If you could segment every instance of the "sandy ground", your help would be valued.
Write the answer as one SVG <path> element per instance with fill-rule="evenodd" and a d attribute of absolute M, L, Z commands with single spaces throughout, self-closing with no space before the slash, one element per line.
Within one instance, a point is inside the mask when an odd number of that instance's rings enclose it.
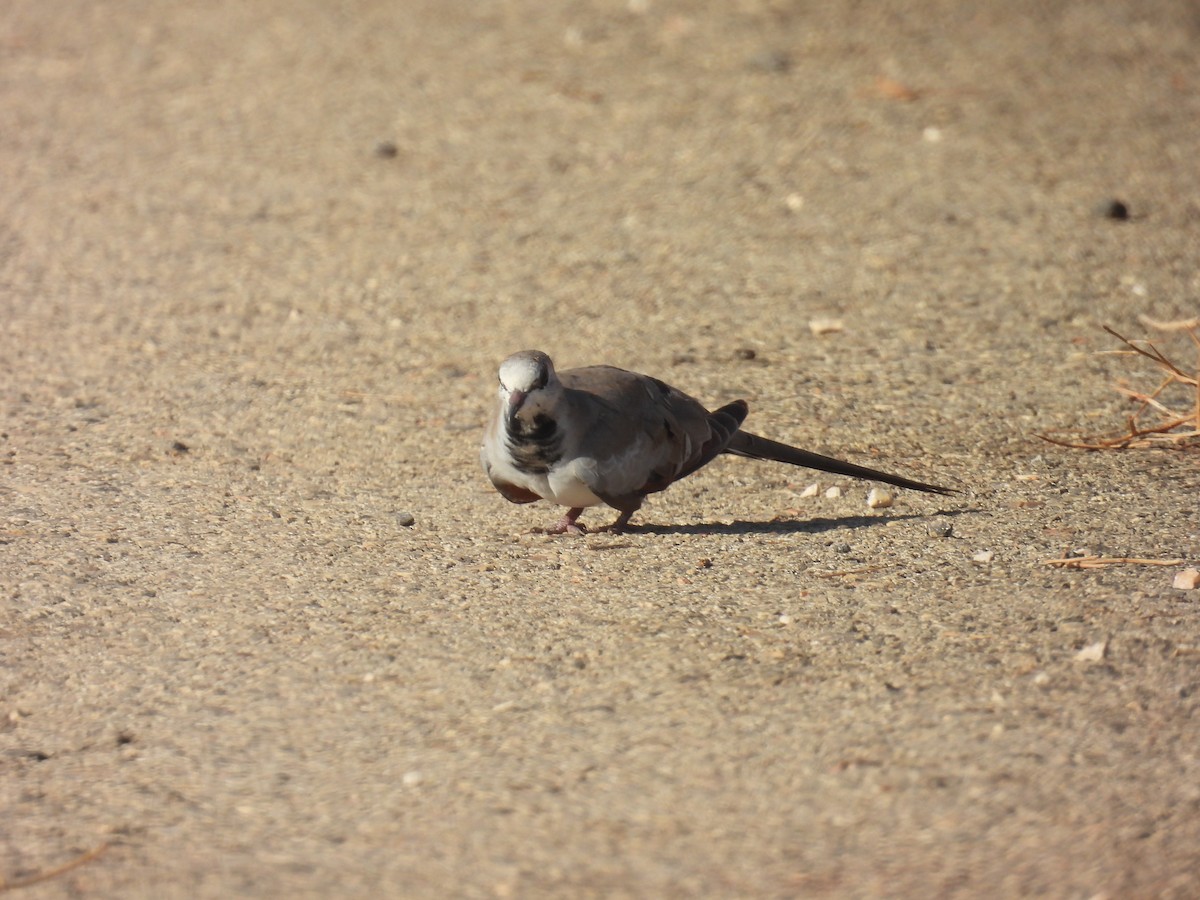
<path fill-rule="evenodd" d="M 1194 897 L 1200 895 L 1200 592 L 1173 589 L 1175 573 L 1200 561 L 1200 469 L 1195 451 L 1078 452 L 1039 442 L 1036 430 L 1119 428 L 1126 407 L 1109 382 L 1136 374 L 1100 325 L 1143 337 L 1139 315 L 1179 319 L 1200 307 L 1200 16 L 1194 3 L 712 2 L 92 3 L 10 0 L 0 7 L 0 378 L 0 879 L 22 897 L 394 896 L 399 897 Z M 606 362 L 655 374 L 714 404 L 746 397 L 752 431 L 966 491 L 951 499 L 899 492 L 891 509 L 868 509 L 865 484 L 727 458 L 649 502 L 632 535 L 555 538 L 532 532 L 559 511 L 506 504 L 478 471 L 477 446 L 501 357 L 528 346 L 551 351 L 561 366 Z M 1074 550 L 1184 562 L 1063 571 L 1043 562 Z M 1113 198 L 1129 205 L 1125 222 L 1101 213 Z M 816 319 L 840 319 L 841 331 L 813 334 Z"/>

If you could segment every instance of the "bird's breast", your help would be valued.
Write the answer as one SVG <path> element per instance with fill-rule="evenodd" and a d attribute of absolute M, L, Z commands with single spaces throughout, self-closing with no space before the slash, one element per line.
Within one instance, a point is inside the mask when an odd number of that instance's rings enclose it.
<path fill-rule="evenodd" d="M 523 473 L 532 475 L 545 474 L 561 459 L 563 438 L 562 431 L 554 419 L 541 412 L 528 418 L 514 416 L 505 420 L 505 448 L 514 468 Z"/>

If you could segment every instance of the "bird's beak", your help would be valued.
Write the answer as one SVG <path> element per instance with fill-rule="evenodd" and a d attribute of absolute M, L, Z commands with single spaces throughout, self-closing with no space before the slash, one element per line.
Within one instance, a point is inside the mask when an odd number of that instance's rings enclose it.
<path fill-rule="evenodd" d="M 506 414 L 510 419 L 514 417 L 526 401 L 527 397 L 527 393 L 519 390 L 514 390 L 509 394 L 507 403 Z"/>

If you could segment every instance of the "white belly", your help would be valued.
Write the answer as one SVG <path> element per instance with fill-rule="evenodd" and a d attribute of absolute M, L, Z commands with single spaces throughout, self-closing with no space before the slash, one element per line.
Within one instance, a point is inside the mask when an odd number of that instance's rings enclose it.
<path fill-rule="evenodd" d="M 492 461 L 493 473 L 504 481 L 533 492 L 543 499 L 563 506 L 575 508 L 596 506 L 604 503 L 588 486 L 589 474 L 594 473 L 595 465 L 593 460 L 577 459 L 568 464 L 556 466 L 548 473 L 531 473 L 521 472 L 512 465 L 506 454 L 501 454 L 499 459 Z"/>
<path fill-rule="evenodd" d="M 571 464 L 553 469 L 547 479 L 547 486 L 554 496 L 546 498 L 566 507 L 588 507 L 603 504 L 604 501 L 594 494 L 582 476 L 586 474 L 586 464 L 591 461 L 575 460 Z"/>

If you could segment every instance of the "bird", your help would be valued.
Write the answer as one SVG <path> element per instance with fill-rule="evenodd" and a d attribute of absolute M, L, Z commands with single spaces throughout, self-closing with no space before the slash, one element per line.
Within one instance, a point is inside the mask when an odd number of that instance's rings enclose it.
<path fill-rule="evenodd" d="M 955 494 L 956 490 L 889 474 L 794 447 L 740 429 L 749 405 L 738 399 L 711 412 L 698 400 L 657 378 L 607 365 L 586 366 L 557 372 L 549 355 L 539 350 L 525 350 L 509 356 L 499 365 L 497 400 L 480 448 L 480 460 L 487 477 L 503 497 L 519 505 L 543 499 L 568 508 L 563 518 L 545 531 L 554 534 L 583 534 L 589 529 L 577 520 L 586 508 L 606 504 L 620 514 L 604 531 L 623 532 L 646 498 L 695 472 L 721 454 L 785 463 L 936 494 Z"/>

